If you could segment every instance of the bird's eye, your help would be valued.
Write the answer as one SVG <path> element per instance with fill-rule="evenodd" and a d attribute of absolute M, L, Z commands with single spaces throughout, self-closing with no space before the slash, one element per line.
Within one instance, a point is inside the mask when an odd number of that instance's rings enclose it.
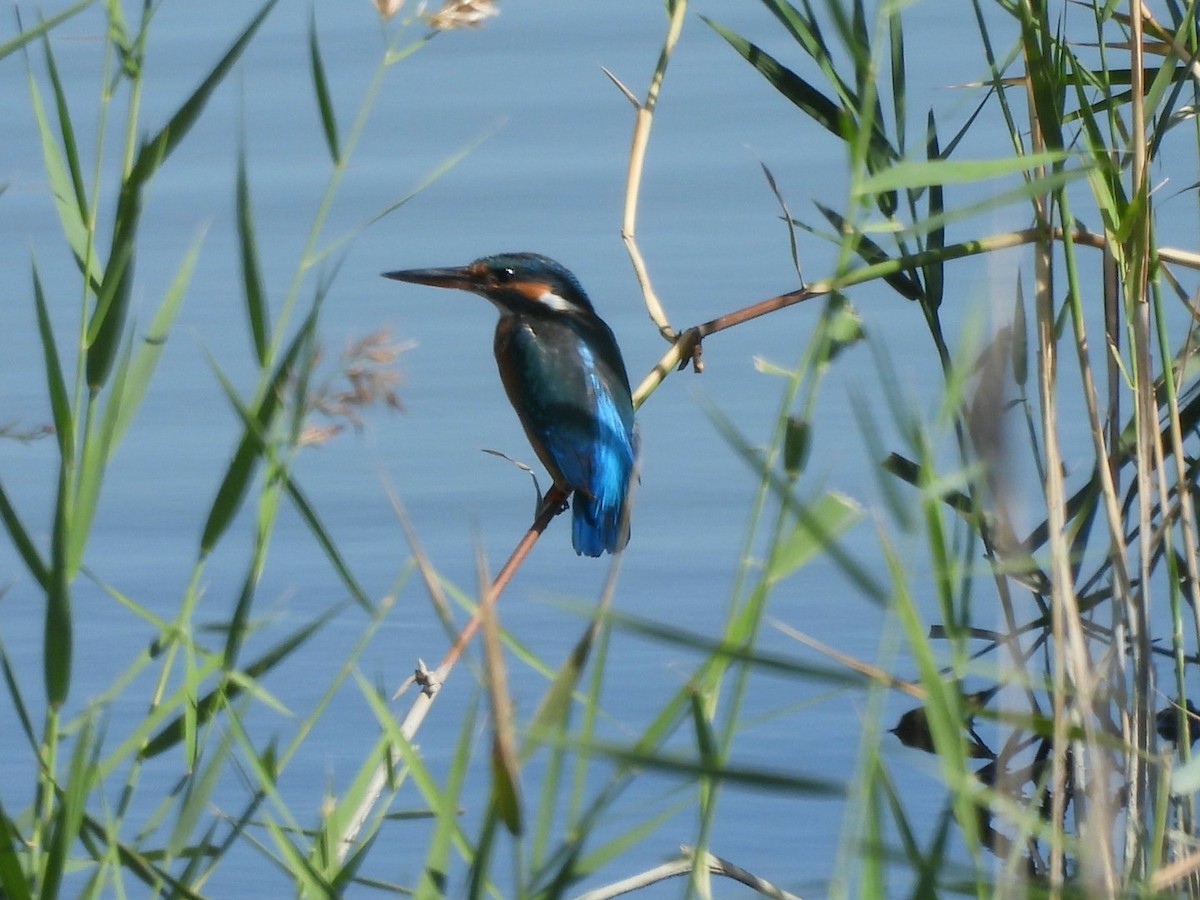
<path fill-rule="evenodd" d="M 506 267 L 496 271 L 496 280 L 501 283 L 506 283 L 512 281 L 515 276 L 514 270 L 510 267 Z"/>

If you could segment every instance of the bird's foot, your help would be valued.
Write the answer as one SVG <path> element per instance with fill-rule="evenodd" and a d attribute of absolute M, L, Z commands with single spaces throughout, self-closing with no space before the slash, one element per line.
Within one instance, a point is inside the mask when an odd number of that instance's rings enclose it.
<path fill-rule="evenodd" d="M 692 327 L 676 335 L 674 342 L 680 344 L 680 356 L 677 370 L 682 371 L 690 364 L 698 375 L 702 372 L 704 367 L 702 358 L 703 350 L 702 342 L 703 338 L 699 327 Z"/>
<path fill-rule="evenodd" d="M 542 499 L 542 508 L 550 510 L 555 517 L 569 509 L 569 493 L 568 489 L 564 489 L 555 484 L 546 494 Z"/>

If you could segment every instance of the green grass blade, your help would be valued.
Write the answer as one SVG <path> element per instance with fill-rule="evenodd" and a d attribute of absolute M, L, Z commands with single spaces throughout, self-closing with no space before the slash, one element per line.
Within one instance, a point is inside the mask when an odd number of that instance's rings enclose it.
<path fill-rule="evenodd" d="M 1022 45 L 1026 56 L 1026 69 L 1029 75 L 1038 124 L 1047 147 L 1054 151 L 1066 146 L 1061 129 L 1062 122 L 1061 97 L 1055 87 L 1062 73 L 1047 53 L 1054 31 L 1049 22 L 1048 12 L 1042 7 L 1036 11 L 1024 5 L 1019 5 L 1015 8 L 1020 21 Z"/>
<path fill-rule="evenodd" d="M 64 90 L 49 40 L 44 38 L 43 47 L 47 70 L 54 94 L 60 133 L 68 170 L 74 190 L 75 203 L 80 211 L 83 221 L 88 221 L 88 204 L 73 126 Z"/>
<path fill-rule="evenodd" d="M 269 314 L 257 251 L 256 233 L 251 205 L 250 191 L 247 176 L 244 147 L 238 156 L 236 211 L 242 274 L 242 284 L 255 355 L 260 366 L 267 364 L 270 344 L 270 329 Z"/>
<path fill-rule="evenodd" d="M 892 99 L 898 154 L 903 157 L 906 150 L 905 136 L 907 128 L 907 71 L 904 38 L 900 8 L 892 8 L 888 16 L 890 48 Z"/>
<path fill-rule="evenodd" d="M 590 624 L 556 673 L 550 685 L 541 699 L 530 721 L 529 729 L 529 739 L 522 751 L 522 759 L 526 759 L 540 746 L 542 734 L 565 735 L 570 716 L 572 698 L 586 666 L 596 635 L 596 629 Z"/>
<path fill-rule="evenodd" d="M 923 301 L 929 309 L 935 310 L 940 308 L 944 294 L 944 261 L 939 258 L 922 267 L 925 287 Z M 930 220 L 941 221 L 944 214 L 944 183 L 939 181 L 930 185 L 928 203 Z M 930 110 L 927 117 L 926 155 L 929 161 L 943 160 L 940 149 L 934 112 Z M 930 231 L 925 248 L 932 251 L 941 251 L 945 245 L 945 228 L 944 224 Z"/>
<path fill-rule="evenodd" d="M 469 766 L 479 703 L 472 701 L 464 714 L 458 740 L 443 790 L 437 795 L 442 805 L 435 810 L 436 814 L 434 830 L 428 841 L 424 865 L 414 895 L 425 900 L 436 900 L 447 895 L 450 855 L 455 838 L 460 836 L 457 814 Z"/>
<path fill-rule="evenodd" d="M 94 755 L 96 749 L 93 745 L 91 725 L 86 725 L 77 736 L 65 782 L 59 795 L 54 827 L 47 854 L 42 887 L 42 897 L 57 897 L 64 872 L 67 868 L 70 852 L 79 837 L 85 813 L 85 804 L 97 771 Z"/>
<path fill-rule="evenodd" d="M 491 607 L 485 607 L 483 620 L 484 672 L 489 697 L 492 723 L 490 766 L 491 775 L 490 808 L 504 823 L 511 835 L 520 836 L 524 828 L 523 795 L 520 779 L 520 766 L 517 757 L 512 698 L 508 690 L 507 677 L 496 620 Z M 481 578 L 481 584 L 486 585 L 486 580 Z"/>
<path fill-rule="evenodd" d="M 702 15 L 701 19 L 721 36 L 736 51 L 748 62 L 781 94 L 804 112 L 817 123 L 833 134 L 843 139 L 847 137 L 845 114 L 841 108 L 807 81 L 756 45 L 751 43 L 718 23 Z"/>
<path fill-rule="evenodd" d="M 187 838 L 197 827 L 202 817 L 214 803 L 212 799 L 220 779 L 225 773 L 232 742 L 232 735 L 225 731 L 216 748 L 205 753 L 205 763 L 199 774 L 188 779 L 173 827 L 165 845 L 165 851 L 170 858 L 180 858 L 186 849 Z"/>
<path fill-rule="evenodd" d="M 236 63 L 267 16 L 278 0 L 268 0 L 249 23 L 215 66 L 159 132 L 142 146 L 139 152 L 132 177 L 138 184 L 146 182 L 155 169 L 167 158 L 183 139 L 199 117 L 212 94 L 225 78 Z"/>
<path fill-rule="evenodd" d="M 413 784 L 433 812 L 450 811 L 437 816 L 439 829 L 447 832 L 441 839 L 451 841 L 463 857 L 472 860 L 473 852 L 464 835 L 458 816 L 457 798 L 461 795 L 463 773 L 452 776 L 446 789 L 441 790 L 423 758 L 401 729 L 384 697 L 359 674 L 354 673 L 361 691 L 385 733 L 383 739 L 339 802 L 337 812 L 328 818 L 325 827 L 336 831 L 337 842 L 346 840 L 346 828 L 352 820 L 367 816 L 378 765 L 389 765 L 387 784 L 393 791 L 403 777 L 411 776 Z M 468 746 L 466 759 L 456 758 L 453 764 L 455 768 L 468 765 L 470 755 Z M 470 707 L 472 721 L 477 709 L 477 701 L 472 699 Z"/>
<path fill-rule="evenodd" d="M 466 878 L 467 885 L 464 895 L 469 900 L 479 900 L 487 895 L 490 865 L 495 847 L 499 820 L 494 806 L 489 805 L 480 830 L 480 835 L 475 844 L 475 851 Z"/>
<path fill-rule="evenodd" d="M 43 590 L 49 590 L 49 574 L 47 568 L 34 544 L 0 483 L 0 517 L 10 538 L 29 571 Z"/>
<path fill-rule="evenodd" d="M 281 663 L 336 617 L 346 607 L 344 602 L 332 607 L 315 620 L 300 628 L 268 650 L 244 669 L 244 677 L 240 679 L 231 679 L 199 699 L 196 704 L 196 724 L 201 725 L 209 721 L 216 712 L 246 690 L 246 686 L 258 680 Z M 157 733 L 147 744 L 141 755 L 144 759 L 158 755 L 179 743 L 184 737 L 185 720 L 183 716 L 179 716 Z"/>
<path fill-rule="evenodd" d="M 305 857 L 301 851 L 291 839 L 288 832 L 271 819 L 267 819 L 265 825 L 273 838 L 285 869 L 295 882 L 299 896 L 306 897 L 324 898 L 335 900 L 336 894 L 331 884 L 327 882 Z"/>
<path fill-rule="evenodd" d="M 853 230 L 847 221 L 836 211 L 817 202 L 814 202 L 820 212 L 837 230 L 841 240 L 849 241 L 853 251 L 869 265 L 874 265 L 893 260 L 888 253 L 874 241 L 860 232 Z M 920 300 L 924 294 L 924 289 L 916 278 L 906 272 L 898 271 L 884 276 L 884 281 L 902 296 L 910 300 Z"/>
<path fill-rule="evenodd" d="M 256 540 L 253 555 L 248 567 L 233 615 L 229 621 L 223 657 L 223 668 L 231 672 L 236 666 L 240 650 L 247 633 L 247 622 L 264 561 L 265 549 L 261 541 Z"/>
<path fill-rule="evenodd" d="M 31 70 L 26 70 L 30 96 L 30 103 L 37 126 L 42 151 L 43 167 L 64 236 L 78 265 L 91 285 L 98 286 L 101 278 L 91 247 L 92 240 L 89 230 L 86 205 L 79 202 L 73 180 L 68 173 L 41 99 L 41 95 Z"/>
<path fill-rule="evenodd" d="M 318 108 L 327 145 L 331 159 L 335 166 L 341 164 L 341 154 L 336 117 L 329 90 L 319 46 L 315 17 L 315 9 L 310 6 L 309 43 L 310 66 Z"/>
<path fill-rule="evenodd" d="M 763 457 L 719 410 L 709 407 L 709 416 L 724 438 L 756 475 L 767 479 L 772 491 L 781 502 L 789 506 L 798 517 L 803 516 L 803 505 L 794 497 L 791 484 L 775 472 L 767 468 L 767 462 Z M 865 596 L 881 605 L 887 603 L 888 593 L 871 572 L 835 540 L 822 549 L 842 570 Z M 847 337 L 847 341 L 858 339 Z"/>
<path fill-rule="evenodd" d="M 725 764 L 720 765 L 676 754 L 643 752 L 637 749 L 598 741 L 587 748 L 592 752 L 604 755 L 624 765 L 658 771 L 686 779 L 704 778 L 773 792 L 784 791 L 810 796 L 840 797 L 844 795 L 844 787 L 830 780 L 757 767 L 752 768 Z"/>
<path fill-rule="evenodd" d="M 1026 318 L 1026 312 L 1021 278 L 1017 277 L 1016 282 L 1013 316 L 1011 330 L 1012 335 L 1011 362 L 1014 382 L 1023 390 L 1027 382 L 1029 370 L 1028 336 Z"/>
<path fill-rule="evenodd" d="M 32 900 L 29 882 L 21 865 L 16 846 L 25 844 L 17 826 L 8 816 L 0 802 L 0 893 L 11 900 Z"/>
<path fill-rule="evenodd" d="M 203 531 L 200 543 L 200 556 L 205 557 L 228 528 L 246 496 L 257 464 L 265 451 L 265 437 L 279 409 L 281 390 L 301 349 L 311 338 L 316 323 L 315 309 L 296 335 L 261 396 L 257 408 L 247 420 L 245 430 L 212 504 Z M 234 403 L 239 412 L 244 411 L 240 404 Z"/>
<path fill-rule="evenodd" d="M 35 26 L 20 32 L 12 38 L 0 44 L 0 60 L 19 50 L 31 42 L 47 34 L 58 25 L 74 16 L 92 4 L 93 0 L 81 0 L 64 10 L 40 22 Z"/>
<path fill-rule="evenodd" d="M 69 394 L 62 371 L 56 343 L 36 262 L 32 265 L 32 277 L 39 335 L 42 346 L 46 379 L 55 431 L 61 457 L 64 465 L 70 468 L 73 464 L 75 449 L 75 432 Z"/>
<path fill-rule="evenodd" d="M 853 98 L 852 90 L 835 68 L 829 51 L 830 45 L 821 30 L 819 22 L 806 5 L 806 13 L 802 14 L 785 0 L 763 0 L 765 4 L 799 45 L 818 65 L 825 76 L 835 88 L 839 97 L 845 102 L 852 102 Z"/>
<path fill-rule="evenodd" d="M 112 419 L 109 423 L 109 454 L 116 448 L 139 409 L 184 300 L 205 238 L 205 234 L 202 230 L 190 245 L 145 334 L 138 343 L 122 386 L 118 401 L 110 401 L 105 411 L 106 419 Z"/>
<path fill-rule="evenodd" d="M 277 0 L 268 0 L 217 64 L 157 134 L 141 146 L 135 162 L 122 187 L 115 220 L 111 252 L 88 331 L 87 382 L 94 392 L 103 385 L 112 369 L 127 313 L 132 288 L 134 249 L 142 204 L 142 191 L 154 173 L 183 139 L 200 115 L 212 93 L 227 75 Z"/>
<path fill-rule="evenodd" d="M 1013 156 L 996 159 L 973 159 L 955 160 L 933 157 L 923 160 L 902 160 L 861 180 L 857 186 L 859 196 L 870 196 L 885 190 L 903 189 L 952 184 L 964 184 L 1028 172 L 1043 166 L 1048 168 L 1067 159 L 1065 151 L 1049 151 L 1025 156 Z"/>
<path fill-rule="evenodd" d="M 118 202 L 110 251 L 87 332 L 86 378 L 89 389 L 94 393 L 100 390 L 110 375 L 117 356 L 131 297 L 134 271 L 135 245 L 142 207 L 142 183 L 131 176 L 122 185 Z"/>
<path fill-rule="evenodd" d="M 750 647 L 724 639 L 716 639 L 667 624 L 621 612 L 609 613 L 613 626 L 650 641 L 692 650 L 711 661 L 732 662 L 748 665 L 756 671 L 845 686 L 861 684 L 863 679 L 840 666 L 827 666 L 810 663 L 797 658 Z"/>
<path fill-rule="evenodd" d="M 115 430 L 119 423 L 122 406 L 130 376 L 132 346 L 131 339 L 122 342 L 116 357 L 117 361 L 111 384 L 111 391 L 97 428 L 90 418 L 94 413 L 96 398 L 90 398 L 88 411 L 89 419 L 85 419 L 86 433 L 76 482 L 69 542 L 67 549 L 68 572 L 73 579 L 81 564 L 86 543 L 89 537 L 106 469 L 114 448 Z M 129 409 L 127 415 L 132 416 L 134 409 Z"/>
<path fill-rule="evenodd" d="M 354 598 L 365 611 L 374 615 L 376 610 L 373 602 L 354 576 L 344 558 L 321 521 L 317 512 L 293 478 L 289 474 L 286 478 L 285 488 L 296 509 L 310 529 L 344 584 Z"/>
<path fill-rule="evenodd" d="M 967 783 L 970 778 L 962 729 L 965 717 L 961 708 L 961 698 L 957 682 L 943 678 L 928 637 L 928 630 L 905 583 L 908 576 L 892 549 L 885 546 L 884 552 L 893 577 L 894 597 L 893 609 L 904 632 L 926 696 L 924 703 L 926 717 L 943 776 L 951 785 Z M 973 799 L 960 789 L 954 796 L 955 811 L 967 845 L 973 849 L 978 848 L 978 831 Z M 939 511 L 931 510 L 931 515 L 936 517 Z M 926 504 L 939 502 L 934 498 Z"/>
<path fill-rule="evenodd" d="M 43 662 L 47 699 L 53 708 L 59 708 L 65 701 L 70 687 L 72 655 L 72 623 L 67 554 L 69 524 L 71 517 L 69 506 L 70 488 L 67 469 L 60 465 L 54 519 L 52 529 L 52 553 L 46 595 L 47 600 L 43 644 Z"/>
<path fill-rule="evenodd" d="M 3 671 L 4 681 L 22 730 L 31 751 L 36 755 L 38 751 L 38 742 L 23 694 L 18 684 L 16 675 L 10 657 L 2 643 L 0 643 L 0 667 Z"/>
<path fill-rule="evenodd" d="M 812 560 L 848 529 L 863 517 L 863 508 L 847 496 L 834 492 L 827 492 L 814 501 L 801 504 L 792 530 L 782 535 L 777 546 L 771 554 L 766 576 L 769 581 L 776 582 L 791 575 Z"/>

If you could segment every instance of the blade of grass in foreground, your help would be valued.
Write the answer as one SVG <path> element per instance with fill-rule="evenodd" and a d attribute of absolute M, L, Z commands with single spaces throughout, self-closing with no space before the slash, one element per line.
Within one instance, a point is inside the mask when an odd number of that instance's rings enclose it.
<path fill-rule="evenodd" d="M 316 25 L 315 8 L 310 8 L 309 41 L 310 68 L 323 130 L 331 160 L 335 166 L 341 163 L 341 154 L 335 112 L 330 94 L 320 51 Z"/>
<path fill-rule="evenodd" d="M 93 237 L 90 231 L 86 197 L 82 192 L 81 177 L 75 157 L 74 134 L 65 97 L 57 77 L 49 41 L 44 44 L 47 64 L 52 74 L 51 85 L 54 90 L 59 119 L 59 132 L 65 145 L 62 152 L 50 126 L 32 68 L 27 66 L 27 78 L 31 105 L 37 125 L 42 151 L 43 166 L 63 234 L 89 286 L 98 288 L 101 276 L 92 246 Z M 68 161 L 65 165 L 62 157 L 65 151 Z"/>
<path fill-rule="evenodd" d="M 270 326 L 269 313 L 258 255 L 256 237 L 246 165 L 244 147 L 239 151 L 238 158 L 236 196 L 237 221 L 243 290 L 255 356 L 260 366 L 267 365 L 270 343 Z"/>
<path fill-rule="evenodd" d="M 309 315 L 280 361 L 264 390 L 252 417 L 246 421 L 245 430 L 212 504 L 200 540 L 200 557 L 206 557 L 229 526 L 247 494 L 255 469 L 265 450 L 265 441 L 280 406 L 283 387 L 302 348 L 311 341 L 316 325 L 316 308 Z M 235 398 L 230 385 L 226 391 Z M 215 369 L 219 377 L 224 381 L 219 369 Z"/>
<path fill-rule="evenodd" d="M 196 722 L 198 726 L 207 722 L 218 711 L 281 663 L 308 641 L 311 637 L 337 617 L 347 605 L 343 602 L 332 607 L 315 620 L 303 626 L 276 644 L 244 668 L 237 678 L 229 678 L 216 688 L 198 699 L 196 706 Z M 141 754 L 143 758 L 153 757 L 178 744 L 184 737 L 184 718 L 180 715 L 150 739 Z M 212 668 L 212 661 L 221 659 L 218 655 L 213 655 L 204 669 L 197 674 L 204 677 Z"/>
<path fill-rule="evenodd" d="M 92 4 L 93 0 L 78 0 L 80 1 L 64 10 L 40 22 L 35 26 L 21 31 L 14 37 L 0 44 L 0 60 L 19 50 L 31 42 L 47 34 L 61 23 L 71 18 Z"/>
<path fill-rule="evenodd" d="M 268 0 L 235 41 L 222 58 L 158 133 L 141 146 L 133 166 L 122 184 L 113 231 L 112 246 L 93 314 L 88 326 L 87 383 L 94 392 L 103 385 L 111 371 L 124 327 L 132 285 L 135 245 L 142 204 L 142 192 L 156 171 L 185 137 L 202 112 L 213 92 L 225 78 L 277 1 Z"/>

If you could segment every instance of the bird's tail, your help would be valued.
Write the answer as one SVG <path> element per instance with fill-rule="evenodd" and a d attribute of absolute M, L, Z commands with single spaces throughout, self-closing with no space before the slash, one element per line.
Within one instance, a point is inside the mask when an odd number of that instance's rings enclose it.
<path fill-rule="evenodd" d="M 573 500 L 573 523 L 572 544 L 578 554 L 596 558 L 604 552 L 615 553 L 624 548 L 629 539 L 629 532 L 624 494 L 619 495 L 614 502 L 605 503 L 602 498 L 589 496 L 577 490 Z"/>

